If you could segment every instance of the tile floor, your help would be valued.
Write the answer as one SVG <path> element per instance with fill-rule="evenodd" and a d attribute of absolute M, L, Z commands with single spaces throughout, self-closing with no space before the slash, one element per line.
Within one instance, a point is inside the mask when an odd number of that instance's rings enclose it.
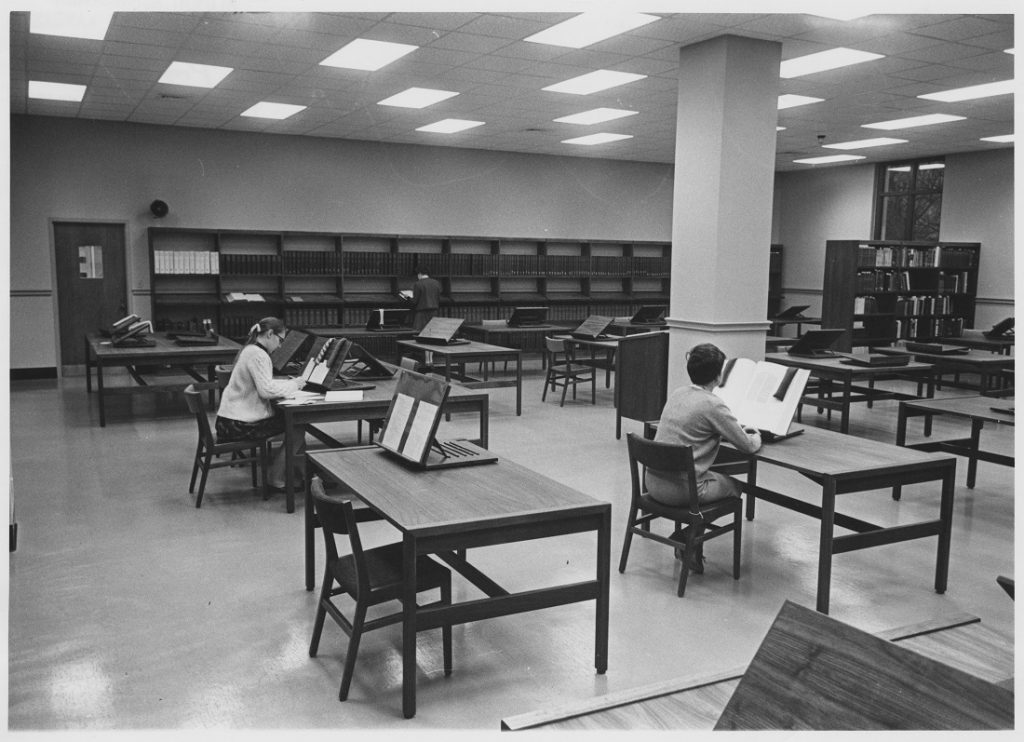
<path fill-rule="evenodd" d="M 417 717 L 402 719 L 398 626 L 369 634 L 362 644 L 350 698 L 343 704 L 335 700 L 343 662 L 343 634 L 329 624 L 316 660 L 306 654 L 316 598 L 303 586 L 302 511 L 287 515 L 281 496 L 264 502 L 241 470 L 214 470 L 202 510 L 195 509 L 187 489 L 196 426 L 179 398 L 120 397 L 109 408 L 107 428 L 100 429 L 95 401 L 86 396 L 83 379 L 11 384 L 12 475 L 20 542 L 10 557 L 8 726 L 10 730 L 201 730 L 356 729 L 366 732 L 496 732 L 503 717 L 681 676 L 720 670 L 748 662 L 784 599 L 814 606 L 817 527 L 813 520 L 762 503 L 755 520 L 744 525 L 742 577 L 732 581 L 727 538 L 708 545 L 706 574 L 691 577 L 684 599 L 674 596 L 678 566 L 667 549 L 651 542 L 634 542 L 626 574 L 616 572 L 628 495 L 625 441 L 615 439 L 611 390 L 600 390 L 597 404 L 540 402 L 542 371 L 531 362 L 524 386 L 524 414 L 515 417 L 513 390 L 491 390 L 491 449 L 613 505 L 610 657 L 606 676 L 593 669 L 593 608 L 584 603 L 456 627 L 454 641 L 455 673 L 442 676 L 439 636 L 420 635 Z M 960 460 L 949 585 L 945 595 L 933 592 L 934 541 L 920 541 L 838 556 L 833 569 L 831 615 L 867 630 L 880 630 L 966 610 L 1012 637 L 1014 606 L 995 583 L 996 574 L 1014 575 L 1014 470 L 982 463 L 975 490 L 964 487 L 966 463 Z M 472 560 L 512 590 L 592 573 L 593 537 L 579 536 L 476 550 Z M 884 524 L 934 517 L 939 494 L 923 485 L 906 488 L 900 503 L 881 491 L 844 498 L 843 511 Z M 895 401 L 855 410 L 850 433 L 894 442 Z M 816 488 L 798 476 L 764 467 L 761 474 L 773 487 L 813 499 Z M 1014 428 L 1001 425 L 983 434 L 987 446 L 1011 454 Z M 443 425 L 444 434 L 473 434 L 475 421 L 466 415 Z M 369 524 L 364 532 L 371 543 L 396 537 L 386 524 Z M 935 435 L 963 435 L 964 425 L 936 419 Z M 810 410 L 803 423 L 837 427 Z M 456 598 L 476 596 L 475 590 L 457 581 Z M 640 424 L 626 420 L 624 430 L 640 432 Z M 354 424 L 338 428 L 354 440 Z"/>

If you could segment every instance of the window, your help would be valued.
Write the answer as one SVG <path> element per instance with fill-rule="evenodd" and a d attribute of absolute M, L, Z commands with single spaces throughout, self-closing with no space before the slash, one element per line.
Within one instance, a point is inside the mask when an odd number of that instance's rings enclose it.
<path fill-rule="evenodd" d="M 931 158 L 926 160 L 881 164 L 877 169 L 874 239 L 937 241 L 939 237 L 944 171 L 944 162 L 942 158 Z"/>

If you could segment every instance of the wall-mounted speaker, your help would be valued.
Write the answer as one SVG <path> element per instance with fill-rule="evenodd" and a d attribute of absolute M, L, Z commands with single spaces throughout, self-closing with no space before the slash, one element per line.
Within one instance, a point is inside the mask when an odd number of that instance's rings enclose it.
<path fill-rule="evenodd" d="M 161 218 L 165 216 L 169 213 L 169 207 L 167 203 L 161 200 L 154 200 L 150 205 L 150 210 L 153 215 L 158 218 Z"/>

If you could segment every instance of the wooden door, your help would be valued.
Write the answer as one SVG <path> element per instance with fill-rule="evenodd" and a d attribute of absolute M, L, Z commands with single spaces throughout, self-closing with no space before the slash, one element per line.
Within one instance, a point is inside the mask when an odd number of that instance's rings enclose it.
<path fill-rule="evenodd" d="M 59 366 L 65 367 L 85 365 L 84 333 L 95 331 L 128 314 L 125 245 L 125 225 L 121 223 L 53 222 L 60 348 Z"/>

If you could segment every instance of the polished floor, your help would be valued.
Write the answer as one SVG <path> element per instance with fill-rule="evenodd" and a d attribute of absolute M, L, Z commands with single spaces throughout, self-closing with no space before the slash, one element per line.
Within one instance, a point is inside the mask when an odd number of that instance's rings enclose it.
<path fill-rule="evenodd" d="M 615 440 L 611 390 L 600 390 L 597 403 L 540 401 L 542 372 L 532 362 L 524 386 L 524 415 L 515 417 L 513 390 L 491 390 L 491 449 L 613 505 L 610 656 L 607 675 L 596 675 L 593 666 L 593 607 L 579 604 L 465 625 L 454 630 L 454 674 L 446 679 L 441 668 L 440 637 L 420 634 L 417 716 L 402 719 L 398 626 L 371 633 L 363 640 L 349 701 L 336 701 L 343 660 L 343 634 L 329 622 L 315 660 L 307 652 L 316 598 L 303 587 L 302 511 L 287 515 L 280 496 L 264 502 L 240 470 L 214 470 L 202 509 L 196 510 L 187 489 L 196 426 L 179 399 L 117 397 L 103 429 L 81 378 L 54 382 L 14 382 L 11 389 L 11 452 L 18 549 L 10 554 L 8 729 L 13 730 L 254 730 L 497 731 L 501 718 L 681 676 L 731 668 L 749 661 L 784 599 L 814 607 L 817 521 L 762 503 L 755 520 L 744 524 L 742 579 L 731 579 L 728 538 L 708 545 L 706 574 L 691 576 L 685 598 L 674 595 L 678 566 L 669 550 L 652 542 L 635 542 L 625 575 L 616 571 L 628 495 L 625 440 Z M 959 460 L 949 590 L 942 596 L 932 591 L 935 540 L 911 542 L 835 557 L 830 615 L 867 630 L 876 631 L 964 611 L 978 615 L 986 625 L 1013 636 L 1013 605 L 994 580 L 1014 573 L 1014 470 L 982 462 L 976 488 L 965 487 L 966 461 Z M 472 560 L 509 588 L 526 588 L 593 574 L 593 536 L 575 536 L 475 550 Z M 883 491 L 843 497 L 840 510 L 884 525 L 934 517 L 939 499 L 934 485 L 906 487 L 900 503 Z M 894 442 L 896 402 L 855 410 L 850 434 Z M 797 475 L 761 467 L 772 487 L 813 500 L 816 487 Z M 986 446 L 1007 453 L 1013 451 L 1013 427 L 996 426 L 982 433 Z M 474 433 L 476 421 L 467 416 L 443 424 L 443 434 Z M 371 543 L 396 538 L 387 524 L 368 524 L 364 534 Z M 934 435 L 964 435 L 966 425 L 939 418 Z M 838 423 L 807 410 L 803 423 L 836 428 Z M 456 599 L 479 594 L 457 580 Z M 354 425 L 336 428 L 354 441 Z M 624 421 L 625 431 L 640 431 L 639 423 Z M 969 393 L 946 389 L 943 397 Z"/>

